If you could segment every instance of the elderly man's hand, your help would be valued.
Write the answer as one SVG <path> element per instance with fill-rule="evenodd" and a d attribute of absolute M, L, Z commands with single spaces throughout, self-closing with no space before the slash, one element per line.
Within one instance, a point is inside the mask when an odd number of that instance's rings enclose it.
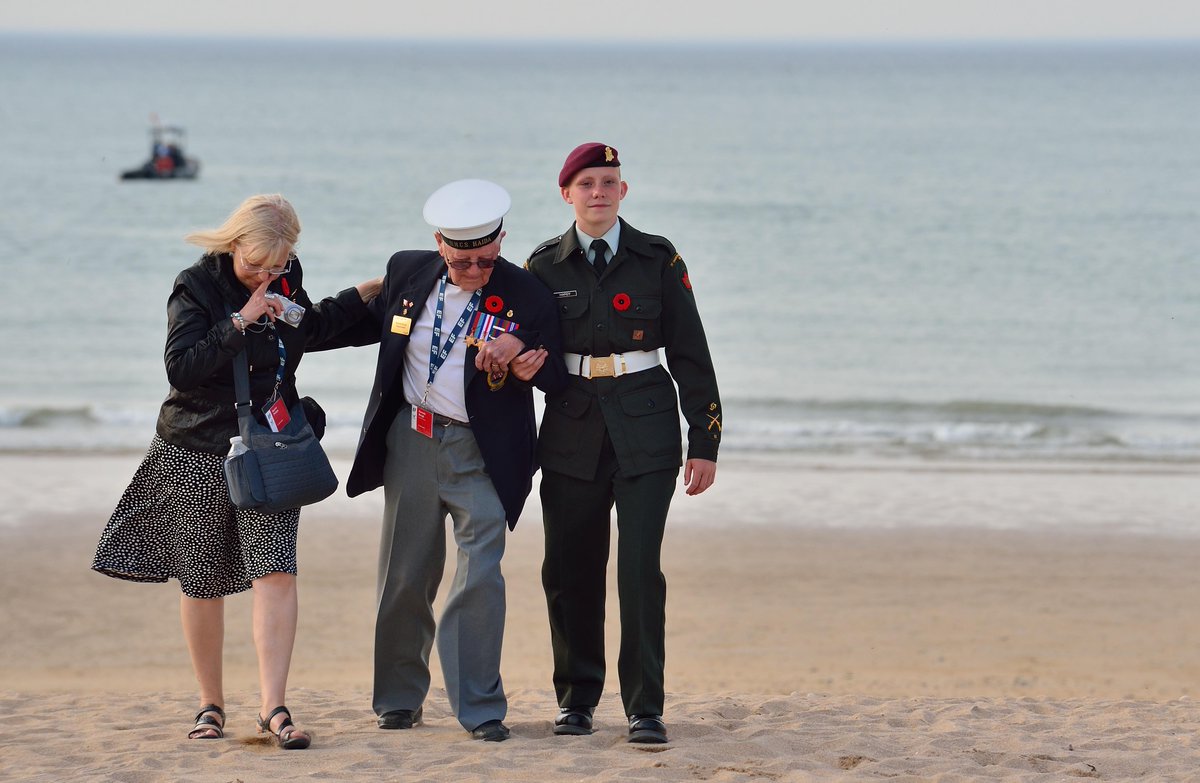
<path fill-rule="evenodd" d="M 508 368 L 509 364 L 523 349 L 524 345 L 520 339 L 511 334 L 504 334 L 485 343 L 480 347 L 475 360 L 476 368 L 481 371 L 491 373 L 499 373 Z"/>

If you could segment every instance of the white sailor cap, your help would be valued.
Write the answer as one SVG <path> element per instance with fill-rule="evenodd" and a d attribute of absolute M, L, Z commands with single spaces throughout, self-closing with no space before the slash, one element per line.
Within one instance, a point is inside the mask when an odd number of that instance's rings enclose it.
<path fill-rule="evenodd" d="M 427 199 L 423 211 L 424 220 L 437 229 L 446 244 L 457 249 L 472 249 L 488 245 L 499 236 L 503 219 L 511 207 L 511 197 L 503 187 L 490 181 L 475 179 L 462 179 L 442 186 Z"/>

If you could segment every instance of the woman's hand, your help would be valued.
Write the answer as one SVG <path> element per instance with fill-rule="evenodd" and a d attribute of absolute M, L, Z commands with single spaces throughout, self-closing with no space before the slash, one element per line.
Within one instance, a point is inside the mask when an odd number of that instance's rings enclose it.
<path fill-rule="evenodd" d="M 257 321 L 265 314 L 271 322 L 283 311 L 283 304 L 277 299 L 267 299 L 267 290 L 271 282 L 270 277 L 261 283 L 254 291 L 247 302 L 240 311 L 247 324 Z"/>
<path fill-rule="evenodd" d="M 365 281 L 357 285 L 356 288 L 363 302 L 368 304 L 381 293 L 384 278 L 381 276 L 374 279 Z"/>

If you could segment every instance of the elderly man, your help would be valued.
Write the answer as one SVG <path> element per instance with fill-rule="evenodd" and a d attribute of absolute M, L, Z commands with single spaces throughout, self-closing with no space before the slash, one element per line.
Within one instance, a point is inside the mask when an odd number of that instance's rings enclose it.
<path fill-rule="evenodd" d="M 360 344 L 380 342 L 375 380 L 347 489 L 351 497 L 383 485 L 385 506 L 379 568 L 373 705 L 382 729 L 407 729 L 419 722 L 430 683 L 428 663 L 436 629 L 432 605 L 444 570 L 446 517 L 451 517 L 457 550 L 457 568 L 436 636 L 450 706 L 461 724 L 476 739 L 501 742 L 509 737 L 500 663 L 505 614 L 505 585 L 500 566 L 507 528 L 514 527 L 531 487 L 535 464 L 536 429 L 530 383 L 552 393 L 567 382 L 561 361 L 546 362 L 547 354 L 560 355 L 560 329 L 552 296 L 529 273 L 501 258 L 502 223 L 512 201 L 502 187 L 480 179 L 449 183 L 428 198 L 423 218 L 434 227 L 438 250 L 404 250 L 390 257 L 380 296 L 371 304 L 368 328 L 352 340 Z"/>
<path fill-rule="evenodd" d="M 616 148 L 589 142 L 570 152 L 559 174 L 560 196 L 574 208 L 575 221 L 567 231 L 536 248 L 525 266 L 555 295 L 562 324 L 569 388 L 548 396 L 538 449 L 544 473 L 540 486 L 546 543 L 542 578 L 548 604 L 554 659 L 554 683 L 560 707 L 555 734 L 591 734 L 593 711 L 602 693 L 605 674 L 604 633 L 605 589 L 612 507 L 617 509 L 617 571 L 621 633 L 618 672 L 631 743 L 664 743 L 669 738 L 663 721 L 666 585 L 659 561 L 668 508 L 675 490 L 681 459 L 680 406 L 689 426 L 684 482 L 688 496 L 703 492 L 714 482 L 722 416 L 715 374 L 686 266 L 667 238 L 641 232 L 617 216 L 627 191 Z M 660 349 L 664 349 L 668 369 L 661 364 Z"/>

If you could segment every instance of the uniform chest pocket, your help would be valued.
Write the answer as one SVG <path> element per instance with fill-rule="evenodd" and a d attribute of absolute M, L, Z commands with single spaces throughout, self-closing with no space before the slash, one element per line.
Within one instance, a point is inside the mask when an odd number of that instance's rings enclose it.
<path fill-rule="evenodd" d="M 661 328 L 662 302 L 660 298 L 652 296 L 634 296 L 618 295 L 613 302 L 613 310 L 615 317 L 613 342 L 623 349 L 652 349 L 662 345 Z"/>

